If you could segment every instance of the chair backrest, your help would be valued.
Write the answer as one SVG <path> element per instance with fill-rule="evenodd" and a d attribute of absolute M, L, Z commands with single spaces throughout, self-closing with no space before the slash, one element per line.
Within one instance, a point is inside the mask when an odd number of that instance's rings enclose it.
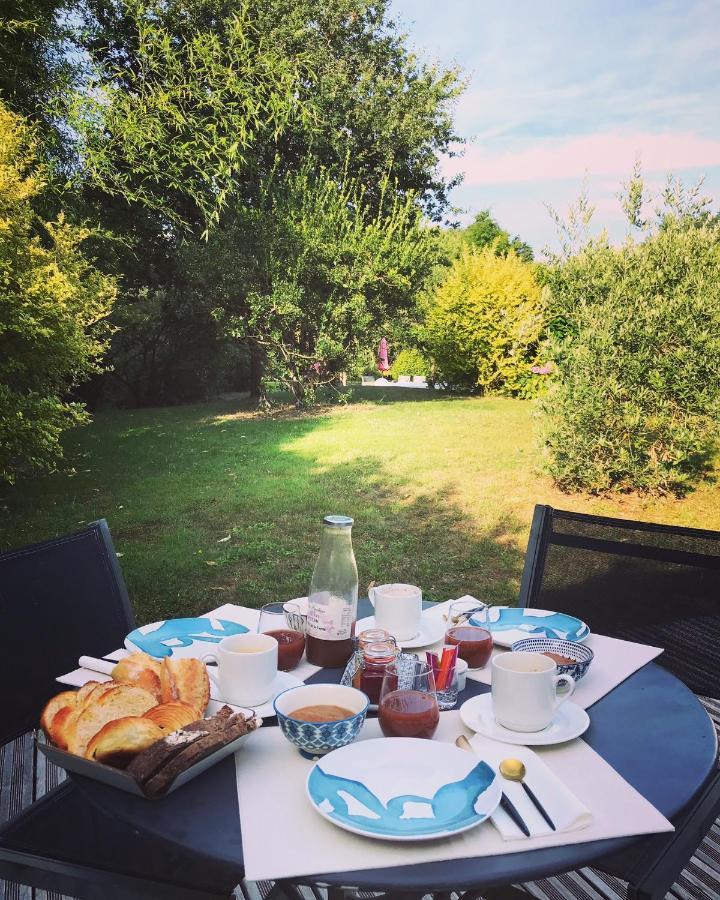
<path fill-rule="evenodd" d="M 122 646 L 124 637 L 135 627 L 135 620 L 106 521 L 100 519 L 77 533 L 0 554 L 0 682 L 3 701 L 0 707 L 0 745 L 37 725 L 40 711 L 49 698 L 62 689 L 55 676 L 76 668 L 79 656 L 84 654 L 100 657 Z"/>
<path fill-rule="evenodd" d="M 532 525 L 521 588 L 520 605 L 569 613 L 580 617 L 594 632 L 666 648 L 657 661 L 678 676 L 696 693 L 720 698 L 720 533 L 709 531 L 624 520 L 560 511 L 548 506 L 536 506 Z"/>

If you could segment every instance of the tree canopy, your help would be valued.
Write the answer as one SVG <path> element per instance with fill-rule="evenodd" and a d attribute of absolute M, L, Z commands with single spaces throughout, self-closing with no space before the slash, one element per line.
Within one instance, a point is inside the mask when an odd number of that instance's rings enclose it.
<path fill-rule="evenodd" d="M 532 248 L 518 236 L 511 237 L 508 231 L 501 228 L 488 209 L 477 214 L 472 224 L 466 228 L 462 234 L 463 242 L 471 247 L 481 250 L 491 246 L 497 256 L 505 256 L 511 251 L 515 253 L 523 260 L 527 262 L 532 262 L 534 258 Z"/>

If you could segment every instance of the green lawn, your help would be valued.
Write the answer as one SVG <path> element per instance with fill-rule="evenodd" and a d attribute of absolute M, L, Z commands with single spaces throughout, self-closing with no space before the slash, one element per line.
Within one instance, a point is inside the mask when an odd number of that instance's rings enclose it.
<path fill-rule="evenodd" d="M 370 581 L 400 580 L 420 584 L 429 598 L 445 599 L 468 592 L 495 602 L 513 600 L 517 595 L 529 524 L 535 503 L 720 530 L 720 499 L 716 483 L 709 482 L 685 500 L 621 498 L 613 501 L 560 494 L 538 470 L 532 403 L 507 399 L 433 397 L 429 392 L 365 389 L 350 406 L 329 408 L 310 414 L 279 413 L 271 418 L 255 414 L 238 403 L 220 402 L 199 406 L 100 413 L 92 425 L 72 433 L 67 442 L 67 466 L 74 470 L 0 489 L 0 548 L 12 547 L 70 531 L 98 517 L 108 518 L 138 617 L 144 622 L 172 614 L 193 614 L 231 600 L 249 605 L 306 593 L 317 549 L 322 515 L 333 511 L 355 517 L 354 541 L 362 592 Z"/>

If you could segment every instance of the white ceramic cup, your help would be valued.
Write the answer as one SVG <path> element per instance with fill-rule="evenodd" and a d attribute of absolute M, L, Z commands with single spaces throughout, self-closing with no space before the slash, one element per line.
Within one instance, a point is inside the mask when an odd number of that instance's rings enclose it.
<path fill-rule="evenodd" d="M 224 638 L 217 644 L 217 653 L 210 653 L 203 656 L 203 661 L 214 660 L 217 664 L 217 674 L 208 668 L 208 674 L 219 690 L 222 700 L 235 705 L 252 707 L 264 703 L 271 699 L 273 687 L 278 671 L 278 641 L 273 637 L 263 633 L 245 633 Z"/>
<path fill-rule="evenodd" d="M 527 652 L 510 652 L 496 655 L 492 661 L 492 671 L 491 686 L 494 715 L 498 724 L 517 732 L 537 732 L 549 726 L 558 707 L 572 695 L 575 687 L 575 680 L 570 675 L 557 675 L 555 662 L 542 654 Z M 569 690 L 561 696 L 557 696 L 557 686 L 562 683 L 567 684 Z"/>
<path fill-rule="evenodd" d="M 422 590 L 416 586 L 404 584 L 387 584 L 374 587 L 369 590 L 369 598 L 375 609 L 375 627 L 384 629 L 399 641 L 410 640 L 419 634 L 422 610 Z"/>

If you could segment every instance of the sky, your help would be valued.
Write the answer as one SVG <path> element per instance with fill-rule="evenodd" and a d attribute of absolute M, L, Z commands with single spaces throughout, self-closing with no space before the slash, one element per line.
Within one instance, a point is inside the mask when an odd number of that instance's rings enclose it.
<path fill-rule="evenodd" d="M 390 11 L 422 59 L 446 67 L 459 64 L 468 80 L 466 91 L 457 103 L 455 120 L 458 133 L 468 140 L 463 158 L 442 160 L 444 173 L 464 172 L 464 181 L 450 197 L 462 211 L 456 218 L 465 225 L 482 209 L 489 208 L 502 227 L 530 243 L 538 256 L 559 246 L 547 203 L 563 215 L 586 185 L 594 208 L 593 229 L 606 228 L 613 240 L 620 241 L 628 231 L 617 195 L 639 157 L 649 189 L 660 191 L 669 172 L 689 186 L 704 176 L 703 194 L 715 198 L 712 209 L 717 211 L 720 198 L 720 0 L 515 0 L 505 3 L 486 0 L 392 0 Z"/>

